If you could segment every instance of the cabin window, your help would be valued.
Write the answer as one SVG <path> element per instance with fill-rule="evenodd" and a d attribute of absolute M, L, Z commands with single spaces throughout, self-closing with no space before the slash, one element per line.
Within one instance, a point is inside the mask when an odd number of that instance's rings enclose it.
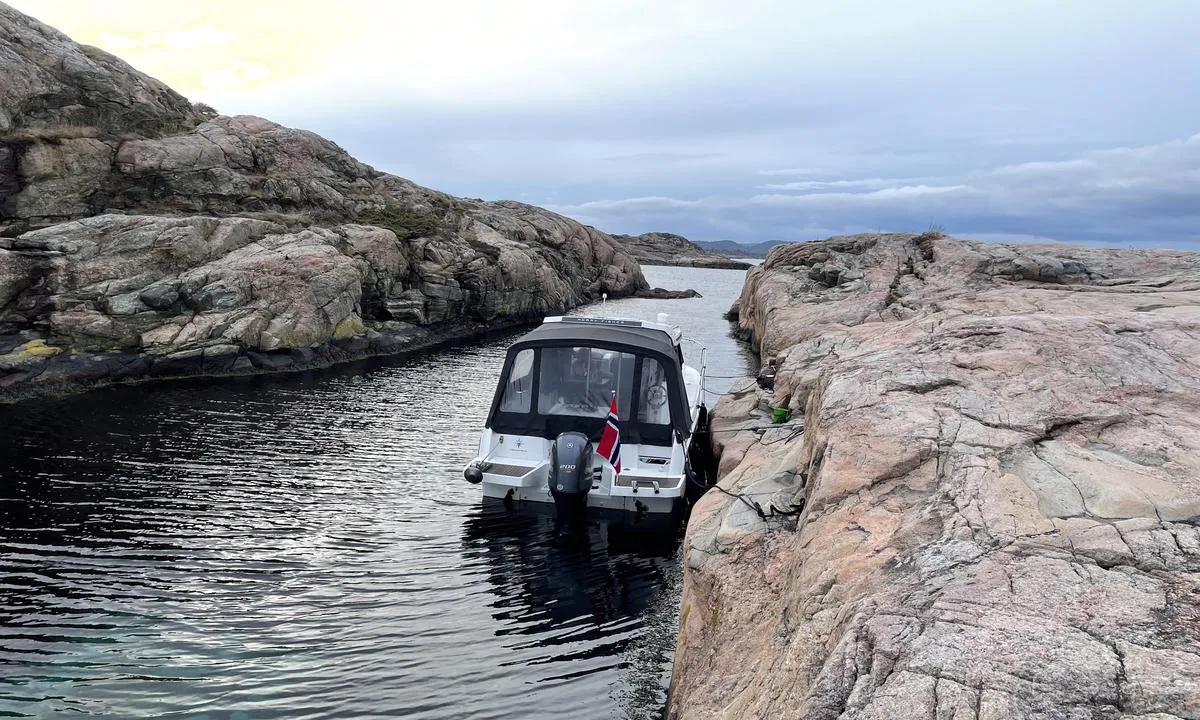
<path fill-rule="evenodd" d="M 530 410 L 532 398 L 532 391 L 534 350 L 527 349 L 519 352 L 514 358 L 500 407 L 500 411 L 514 413 L 526 413 Z"/>
<path fill-rule="evenodd" d="M 545 415 L 567 415 L 589 417 L 606 417 L 614 391 L 618 393 L 618 410 L 629 407 L 629 403 L 635 357 L 631 354 L 606 349 L 582 347 L 550 347 L 541 349 L 538 407 L 538 413 Z"/>
<path fill-rule="evenodd" d="M 659 425 L 666 425 L 670 423 L 670 417 L 669 398 L 666 374 L 659 362 L 651 358 L 643 358 L 638 400 L 638 422 Z"/>

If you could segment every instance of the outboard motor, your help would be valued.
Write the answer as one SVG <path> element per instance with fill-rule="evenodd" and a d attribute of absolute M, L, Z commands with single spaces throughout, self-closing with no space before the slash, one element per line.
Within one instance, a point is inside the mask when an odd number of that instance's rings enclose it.
<path fill-rule="evenodd" d="M 592 478 L 593 447 L 587 436 L 579 432 L 565 432 L 557 436 L 552 446 L 548 478 L 549 488 L 556 506 L 556 528 L 560 536 L 566 536 L 584 527 L 586 513 L 587 495 L 591 488 Z"/>

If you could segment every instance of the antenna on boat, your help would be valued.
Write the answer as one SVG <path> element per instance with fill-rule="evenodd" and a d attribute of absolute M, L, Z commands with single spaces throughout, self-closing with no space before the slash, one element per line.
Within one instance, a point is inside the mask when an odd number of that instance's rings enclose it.
<path fill-rule="evenodd" d="M 606 304 L 608 293 L 602 293 L 602 317 L 607 319 L 607 315 Z"/>

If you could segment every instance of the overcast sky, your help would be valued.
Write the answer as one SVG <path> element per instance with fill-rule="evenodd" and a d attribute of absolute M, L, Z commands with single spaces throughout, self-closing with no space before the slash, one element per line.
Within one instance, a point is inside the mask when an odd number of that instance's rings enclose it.
<path fill-rule="evenodd" d="M 1046 238 L 1120 245 L 1165 245 L 1200 249 L 1200 3 L 1195 0 L 914 1 L 678 2 L 461 1 L 276 3 L 221 0 L 187 4 L 154 0 L 8 0 L 82 41 L 102 47 L 226 114 L 251 113 L 326 135 L 369 164 L 458 195 L 534 202 L 612 232 L 674 231 L 699 240 L 802 240 L 861 230 L 923 230 L 934 225 L 961 236 L 1001 239 Z"/>

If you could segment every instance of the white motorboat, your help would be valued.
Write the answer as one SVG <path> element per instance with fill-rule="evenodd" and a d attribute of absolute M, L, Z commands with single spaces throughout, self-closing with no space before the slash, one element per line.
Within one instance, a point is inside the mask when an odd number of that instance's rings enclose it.
<path fill-rule="evenodd" d="M 480 438 L 478 456 L 464 468 L 465 479 L 482 485 L 483 495 L 512 502 L 555 503 L 562 528 L 586 506 L 629 511 L 639 515 L 669 513 L 700 483 L 693 474 L 710 456 L 706 409 L 703 400 L 703 371 L 684 364 L 680 328 L 667 324 L 666 314 L 659 314 L 657 322 L 586 317 L 547 317 L 539 327 L 517 340 L 508 350 L 493 402 Z M 620 444 L 609 459 L 597 450 L 608 447 L 618 431 Z M 605 443 L 605 427 L 616 426 Z"/>

